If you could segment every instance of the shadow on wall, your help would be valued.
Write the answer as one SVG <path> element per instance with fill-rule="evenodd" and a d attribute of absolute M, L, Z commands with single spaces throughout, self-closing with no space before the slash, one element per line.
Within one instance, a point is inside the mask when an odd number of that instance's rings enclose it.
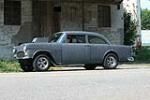
<path fill-rule="evenodd" d="M 13 44 L 17 45 L 21 43 L 25 43 L 33 41 L 32 40 L 33 36 L 32 32 L 33 34 L 32 29 L 32 23 L 30 22 L 26 22 L 22 25 L 21 25 L 20 29 L 17 34 L 13 36 L 11 41 L 12 41 Z"/>

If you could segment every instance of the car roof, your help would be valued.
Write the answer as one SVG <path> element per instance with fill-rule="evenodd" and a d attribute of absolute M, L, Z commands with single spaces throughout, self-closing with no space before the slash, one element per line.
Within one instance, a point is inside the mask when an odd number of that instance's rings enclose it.
<path fill-rule="evenodd" d="M 83 34 L 96 35 L 100 35 L 98 33 L 92 32 L 80 31 L 63 31 L 63 33 L 70 34 Z"/>

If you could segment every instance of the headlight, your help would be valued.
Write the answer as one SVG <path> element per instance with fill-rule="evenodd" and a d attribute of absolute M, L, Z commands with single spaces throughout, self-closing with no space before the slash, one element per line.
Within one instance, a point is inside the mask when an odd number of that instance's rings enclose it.
<path fill-rule="evenodd" d="M 17 57 L 24 57 L 25 55 L 26 54 L 22 51 L 21 51 L 17 53 Z"/>
<path fill-rule="evenodd" d="M 13 53 L 14 55 L 17 51 L 15 47 L 13 49 Z"/>

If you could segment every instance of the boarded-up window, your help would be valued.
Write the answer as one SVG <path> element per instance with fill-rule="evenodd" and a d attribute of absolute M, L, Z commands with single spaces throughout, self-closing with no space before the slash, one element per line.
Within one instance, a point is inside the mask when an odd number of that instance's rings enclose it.
<path fill-rule="evenodd" d="M 4 2 L 4 24 L 7 25 L 20 25 L 21 23 L 21 1 L 6 0 Z"/>
<path fill-rule="evenodd" d="M 110 9 L 111 11 L 110 6 L 107 6 L 99 5 L 98 8 L 98 27 L 111 27 L 111 12 Z"/>

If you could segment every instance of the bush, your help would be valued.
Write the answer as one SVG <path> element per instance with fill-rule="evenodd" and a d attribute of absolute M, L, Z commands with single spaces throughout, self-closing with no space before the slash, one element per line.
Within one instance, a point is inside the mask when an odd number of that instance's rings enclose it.
<path fill-rule="evenodd" d="M 133 45 L 135 40 L 136 32 L 136 21 L 131 19 L 131 14 L 126 12 L 124 14 L 124 33 L 125 31 L 124 40 L 124 44 L 127 45 Z"/>

